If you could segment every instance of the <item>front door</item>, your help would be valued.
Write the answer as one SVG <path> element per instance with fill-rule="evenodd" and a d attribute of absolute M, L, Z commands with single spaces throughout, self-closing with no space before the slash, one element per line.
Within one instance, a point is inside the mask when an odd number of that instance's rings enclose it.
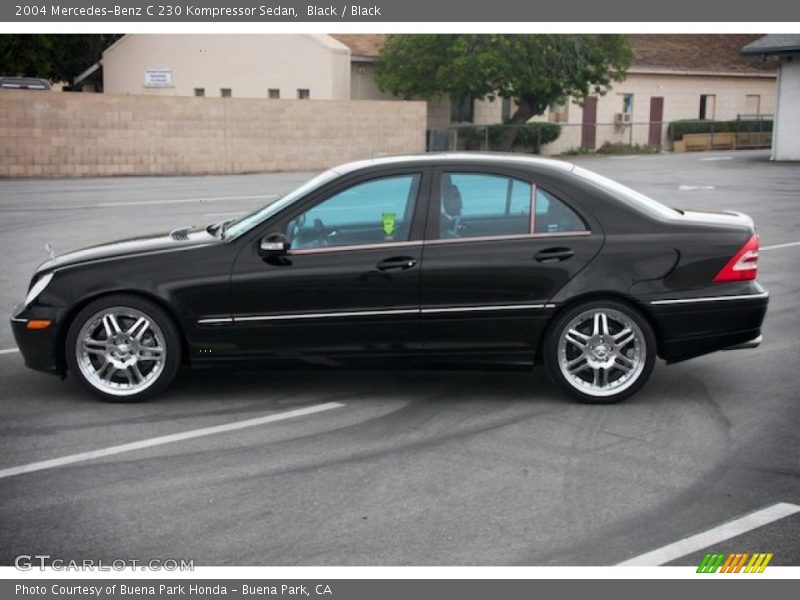
<path fill-rule="evenodd" d="M 422 171 L 398 173 L 338 184 L 271 223 L 242 249 L 234 264 L 231 287 L 238 352 L 245 355 L 283 356 L 293 358 L 342 355 L 367 352 L 374 355 L 399 354 L 420 348 L 419 315 L 419 285 L 422 247 L 420 219 L 424 219 L 421 195 L 426 179 Z M 292 246 L 285 256 L 265 256 L 259 248 L 259 242 L 265 235 L 283 233 Z"/>
<path fill-rule="evenodd" d="M 421 307 L 424 348 L 429 353 L 450 355 L 455 352 L 527 352 L 533 349 L 537 338 L 552 309 L 547 303 L 550 298 L 597 253 L 602 244 L 602 233 L 592 231 L 581 216 L 553 193 L 522 176 L 507 175 L 500 172 L 478 172 L 454 169 L 439 171 L 433 181 L 423 261 Z"/>

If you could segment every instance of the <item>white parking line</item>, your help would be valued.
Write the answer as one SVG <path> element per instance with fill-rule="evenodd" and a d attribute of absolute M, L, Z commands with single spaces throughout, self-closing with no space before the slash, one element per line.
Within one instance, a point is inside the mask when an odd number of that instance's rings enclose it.
<path fill-rule="evenodd" d="M 157 200 L 108 202 L 95 204 L 99 207 L 109 207 L 132 206 L 148 205 L 171 204 L 202 202 L 200 203 L 227 200 L 254 199 L 261 199 L 266 200 L 279 197 L 274 194 L 268 194 L 266 195 L 261 194 L 257 195 L 225 196 L 199 198 L 169 199 Z"/>
<path fill-rule="evenodd" d="M 717 157 L 709 157 L 697 159 L 700 161 L 718 161 L 731 160 L 734 158 L 731 156 L 721 156 Z"/>
<path fill-rule="evenodd" d="M 785 248 L 789 247 L 800 246 L 800 241 L 795 242 L 791 242 L 779 244 L 768 246 L 764 246 L 760 247 L 760 250 L 768 250 Z"/>
<path fill-rule="evenodd" d="M 709 185 L 679 185 L 678 188 L 681 191 L 686 191 L 707 190 L 711 190 L 715 189 L 715 186 Z"/>
<path fill-rule="evenodd" d="M 0 349 L 0 355 L 15 353 L 19 352 L 19 348 L 12 348 L 8 349 Z"/>
<path fill-rule="evenodd" d="M 685 556 L 784 518 L 800 512 L 800 506 L 789 503 L 778 503 L 698 534 L 686 538 L 652 551 L 621 562 L 618 566 L 659 566 Z"/>
<path fill-rule="evenodd" d="M 176 442 L 252 427 L 299 417 L 343 407 L 346 405 L 337 401 L 321 404 L 256 418 L 221 425 L 202 428 L 143 440 L 139 441 L 61 457 L 0 470 L 0 479 L 47 469 L 64 466 L 75 463 Z"/>

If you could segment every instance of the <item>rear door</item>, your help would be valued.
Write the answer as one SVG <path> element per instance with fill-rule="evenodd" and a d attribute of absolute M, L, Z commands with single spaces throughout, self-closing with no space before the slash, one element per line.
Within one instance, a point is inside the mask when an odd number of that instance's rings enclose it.
<path fill-rule="evenodd" d="M 507 171 L 453 168 L 434 171 L 426 231 L 421 286 L 421 317 L 424 348 L 430 353 L 475 352 L 515 352 L 532 350 L 551 309 L 547 302 L 566 282 L 593 258 L 602 245 L 602 233 L 591 229 L 589 222 L 554 192 L 536 184 L 529 176 Z"/>

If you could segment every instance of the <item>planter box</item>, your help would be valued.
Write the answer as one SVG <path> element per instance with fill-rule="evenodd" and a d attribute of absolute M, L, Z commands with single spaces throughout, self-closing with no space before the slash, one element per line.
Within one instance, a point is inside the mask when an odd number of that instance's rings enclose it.
<path fill-rule="evenodd" d="M 722 132 L 724 133 L 706 134 L 685 134 L 682 141 L 684 146 L 685 151 L 731 150 L 736 148 L 736 133 Z"/>

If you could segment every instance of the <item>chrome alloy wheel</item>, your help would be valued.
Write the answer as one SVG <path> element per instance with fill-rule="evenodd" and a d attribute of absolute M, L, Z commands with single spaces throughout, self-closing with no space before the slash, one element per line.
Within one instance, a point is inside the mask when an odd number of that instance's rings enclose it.
<path fill-rule="evenodd" d="M 606 397 L 620 393 L 634 384 L 644 370 L 648 351 L 644 335 L 640 327 L 630 318 L 621 312 L 610 308 L 598 308 L 585 311 L 569 322 L 560 335 L 557 348 L 558 366 L 565 380 L 578 391 L 591 396 Z"/>
<path fill-rule="evenodd" d="M 166 357 L 166 346 L 164 334 L 155 321 L 144 313 L 136 309 L 122 306 L 104 308 L 89 318 L 79 330 L 75 345 L 75 353 L 79 370 L 88 382 L 103 393 L 116 396 L 130 396 L 144 391 L 156 381 L 164 370 Z"/>

